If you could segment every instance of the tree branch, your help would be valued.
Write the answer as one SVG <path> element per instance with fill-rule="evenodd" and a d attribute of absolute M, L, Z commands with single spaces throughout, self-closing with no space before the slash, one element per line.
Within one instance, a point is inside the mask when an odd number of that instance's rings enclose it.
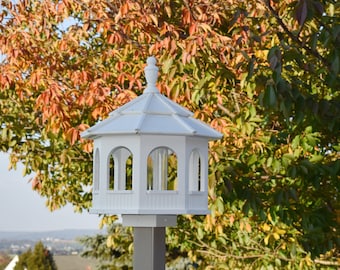
<path fill-rule="evenodd" d="M 335 261 L 327 261 L 316 259 L 313 261 L 317 264 L 331 266 L 335 266 L 340 267 L 340 263 L 339 263 Z"/>
<path fill-rule="evenodd" d="M 330 68 L 330 64 L 327 60 L 327 59 L 322 56 L 317 50 L 313 50 L 313 49 L 309 47 L 300 40 L 298 36 L 294 35 L 288 28 L 287 26 L 282 20 L 274 8 L 271 6 L 270 1 L 271 0 L 263 0 L 264 3 L 273 15 L 279 24 L 283 29 L 286 34 L 295 42 L 302 48 L 306 50 L 310 55 L 312 55 L 321 61 L 328 69 Z"/>

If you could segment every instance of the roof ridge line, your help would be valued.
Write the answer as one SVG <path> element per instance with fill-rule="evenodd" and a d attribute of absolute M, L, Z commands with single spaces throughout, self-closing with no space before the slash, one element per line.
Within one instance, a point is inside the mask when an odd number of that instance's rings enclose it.
<path fill-rule="evenodd" d="M 160 101 L 168 108 L 169 108 L 172 113 L 178 115 L 182 115 L 186 117 L 189 117 L 193 115 L 193 113 L 184 107 L 181 106 L 165 96 L 165 95 L 160 94 Z M 179 112 L 176 111 L 177 108 Z"/>
<path fill-rule="evenodd" d="M 186 123 L 183 121 L 182 117 L 179 117 L 181 116 L 177 114 L 173 114 L 173 117 L 177 119 L 179 123 L 183 126 L 193 134 L 197 133 L 197 131 L 192 128 Z M 185 118 L 189 118 L 191 117 L 187 117 Z"/>
<path fill-rule="evenodd" d="M 148 108 L 149 104 L 150 105 L 152 98 L 153 95 L 148 95 L 144 98 L 146 98 L 146 101 L 144 105 L 142 113 L 141 118 L 135 129 L 138 132 L 141 128 L 144 121 L 145 117 L 147 113 L 145 113 L 145 108 Z"/>

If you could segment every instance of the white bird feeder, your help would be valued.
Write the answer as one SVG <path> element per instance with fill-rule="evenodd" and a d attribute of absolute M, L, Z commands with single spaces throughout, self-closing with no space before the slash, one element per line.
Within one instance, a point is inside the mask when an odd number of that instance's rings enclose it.
<path fill-rule="evenodd" d="M 193 113 L 175 103 L 160 93 L 156 86 L 158 72 L 155 57 L 149 57 L 145 71 L 147 86 L 142 95 L 112 112 L 107 119 L 100 122 L 82 133 L 82 137 L 94 140 L 94 167 L 93 190 L 92 213 L 105 214 L 123 214 L 123 225 L 153 227 L 175 225 L 174 217 L 179 214 L 208 214 L 208 140 L 220 139 L 223 135 L 204 123 L 192 117 Z M 153 217 L 146 219 L 141 219 L 142 216 Z"/>
<path fill-rule="evenodd" d="M 82 138 L 94 139 L 94 162 L 93 197 L 92 212 L 102 214 L 208 214 L 208 140 L 219 139 L 222 135 L 204 123 L 192 117 L 192 113 L 164 96 L 159 91 L 156 86 L 158 72 L 155 57 L 149 57 L 145 71 L 147 86 L 143 94 L 111 113 L 109 117 L 82 133 Z"/>

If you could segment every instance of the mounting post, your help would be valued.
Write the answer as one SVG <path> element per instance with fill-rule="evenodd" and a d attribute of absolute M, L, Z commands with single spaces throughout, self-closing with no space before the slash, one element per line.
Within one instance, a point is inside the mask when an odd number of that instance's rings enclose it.
<path fill-rule="evenodd" d="M 133 269 L 140 270 L 165 270 L 165 262 L 166 264 L 165 255 L 166 251 L 165 238 L 165 227 L 170 226 L 177 226 L 177 215 L 122 215 L 123 221 L 123 226 L 134 226 L 134 246 L 133 265 Z"/>

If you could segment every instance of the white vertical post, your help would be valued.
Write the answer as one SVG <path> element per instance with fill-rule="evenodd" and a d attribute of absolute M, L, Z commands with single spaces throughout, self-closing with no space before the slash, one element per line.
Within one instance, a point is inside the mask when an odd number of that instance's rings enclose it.
<path fill-rule="evenodd" d="M 200 191 L 200 188 L 199 181 L 200 174 L 199 169 L 200 171 L 199 165 L 198 167 L 200 157 L 198 152 L 196 151 L 198 150 L 193 150 L 190 156 L 189 165 L 189 183 L 190 191 Z"/>
<path fill-rule="evenodd" d="M 158 163 L 157 168 L 158 166 L 159 174 L 158 172 L 159 188 L 161 190 L 166 190 L 169 188 L 167 187 L 168 181 L 168 149 L 164 148 L 159 148 L 158 150 L 157 148 Z"/>
<path fill-rule="evenodd" d="M 152 183 L 152 190 L 167 190 L 168 188 L 168 149 L 164 147 L 153 150 L 151 154 L 152 164 L 152 170 L 153 174 Z"/>

